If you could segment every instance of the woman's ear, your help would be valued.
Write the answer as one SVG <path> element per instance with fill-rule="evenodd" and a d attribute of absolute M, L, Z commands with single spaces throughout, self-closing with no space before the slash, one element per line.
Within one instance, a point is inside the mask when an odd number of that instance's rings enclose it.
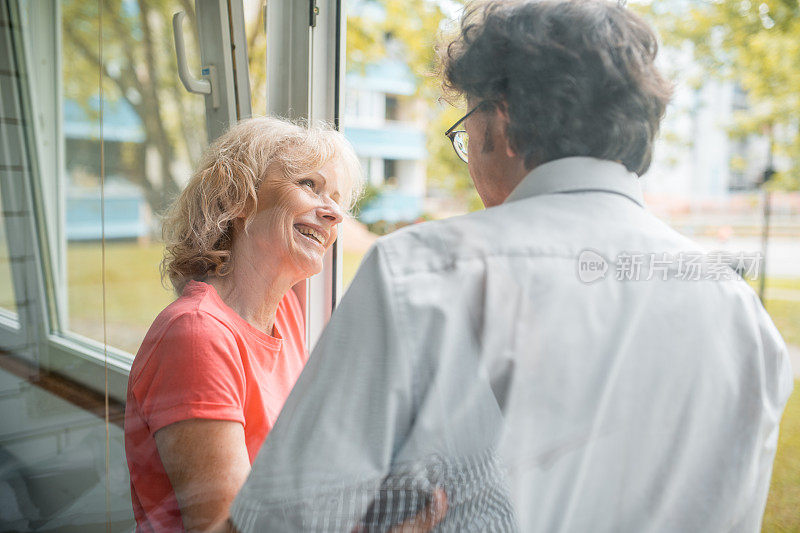
<path fill-rule="evenodd" d="M 242 214 L 237 216 L 231 220 L 231 238 L 233 239 L 235 236 L 245 232 L 246 222 L 246 218 L 244 214 Z"/>

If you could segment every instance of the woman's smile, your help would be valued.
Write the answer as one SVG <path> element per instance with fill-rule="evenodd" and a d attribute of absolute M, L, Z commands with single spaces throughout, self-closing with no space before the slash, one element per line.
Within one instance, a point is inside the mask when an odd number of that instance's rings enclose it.
<path fill-rule="evenodd" d="M 294 225 L 294 229 L 305 238 L 323 247 L 323 249 L 327 248 L 328 237 L 322 229 L 320 228 L 313 227 L 309 225 L 299 223 Z"/>

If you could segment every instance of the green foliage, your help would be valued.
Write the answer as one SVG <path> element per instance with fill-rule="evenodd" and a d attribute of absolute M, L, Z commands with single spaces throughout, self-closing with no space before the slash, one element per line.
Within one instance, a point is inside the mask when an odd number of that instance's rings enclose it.
<path fill-rule="evenodd" d="M 465 114 L 465 109 L 438 105 L 431 112 L 432 117 L 427 130 L 428 153 L 427 168 L 427 183 L 429 188 L 442 190 L 461 203 L 470 211 L 483 209 L 483 204 L 478 196 L 469 174 L 468 167 L 456 154 L 450 141 L 443 133 Z"/>
<path fill-rule="evenodd" d="M 448 29 L 447 24 L 451 22 L 442 9 L 441 2 L 430 0 L 364 0 L 353 3 L 347 19 L 347 69 L 352 72 L 361 72 L 371 63 L 398 56 L 409 66 L 417 81 L 417 96 L 424 109 L 422 118 L 426 123 L 426 134 L 428 151 L 427 172 L 428 187 L 439 189 L 461 200 L 464 204 L 474 208 L 476 195 L 465 164 L 456 155 L 449 140 L 443 133 L 466 112 L 463 108 L 451 106 L 440 100 L 440 80 L 436 74 L 437 64 L 436 46 Z"/>
<path fill-rule="evenodd" d="M 381 188 L 369 183 L 365 187 L 363 192 L 356 202 L 352 209 L 352 212 L 355 217 L 359 216 L 362 210 L 366 207 L 380 194 Z"/>
<path fill-rule="evenodd" d="M 704 69 L 704 77 L 710 76 L 738 83 L 747 94 L 747 108 L 736 112 L 731 132 L 733 136 L 768 135 L 774 139 L 774 154 L 789 159 L 791 166 L 776 175 L 771 187 L 789 189 L 800 189 L 800 135 L 797 130 L 800 123 L 800 4 L 793 0 L 704 0 L 683 4 L 656 2 L 631 6 L 641 12 L 658 27 L 665 44 L 676 48 L 690 46 L 695 58 Z"/>
<path fill-rule="evenodd" d="M 431 93 L 438 93 L 438 80 L 433 76 L 436 66 L 436 57 L 435 46 L 443 24 L 447 20 L 439 2 L 432 0 L 361 0 L 352 4 L 347 16 L 347 34 L 348 70 L 360 71 L 368 65 L 394 54 L 408 65 L 418 80 L 419 95 L 435 98 Z"/>
<path fill-rule="evenodd" d="M 476 194 L 473 184 L 469 176 L 467 165 L 459 159 L 454 150 L 451 142 L 443 133 L 464 115 L 464 109 L 439 104 L 433 107 L 432 118 L 427 132 L 429 157 L 427 165 L 427 179 L 429 187 L 441 189 L 458 198 L 468 205 L 473 210 L 471 200 Z"/>
<path fill-rule="evenodd" d="M 263 116 L 267 115 L 266 96 L 266 58 L 267 46 L 263 15 L 264 15 L 262 2 L 253 2 L 250 6 L 252 12 L 245 14 L 249 77 L 251 88 L 250 94 L 251 98 L 251 107 L 253 116 Z M 247 9 L 247 1 L 244 5 Z"/>

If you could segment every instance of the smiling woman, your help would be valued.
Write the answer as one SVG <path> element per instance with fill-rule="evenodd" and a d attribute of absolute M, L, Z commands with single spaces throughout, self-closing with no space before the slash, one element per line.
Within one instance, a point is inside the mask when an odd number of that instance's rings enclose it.
<path fill-rule="evenodd" d="M 333 172 L 338 182 L 330 184 L 337 205 L 348 210 L 360 191 L 361 183 L 358 160 L 349 144 L 341 134 L 326 127 L 315 125 L 308 128 L 275 118 L 257 118 L 241 122 L 217 140 L 205 153 L 196 172 L 183 193 L 171 207 L 164 221 L 164 238 L 167 251 L 162 269 L 179 295 L 188 279 L 202 280 L 211 274 L 222 278 L 230 271 L 234 226 L 239 223 L 245 235 L 257 217 L 271 216 L 276 227 L 288 232 L 293 224 L 288 217 L 291 207 L 285 197 L 301 187 L 316 195 L 319 186 L 326 190 L 328 178 L 322 174 Z M 289 243 L 288 234 L 281 239 Z"/>
<path fill-rule="evenodd" d="M 337 226 L 358 193 L 361 181 L 358 161 L 346 139 L 336 131 L 321 125 L 302 126 L 271 117 L 243 121 L 224 134 L 207 150 L 189 184 L 170 209 L 163 224 L 166 250 L 162 268 L 179 297 L 155 319 L 137 354 L 130 373 L 126 410 L 125 439 L 135 517 L 141 531 L 204 530 L 225 521 L 230 503 L 245 479 L 256 453 L 272 427 L 308 356 L 304 341 L 304 314 L 291 287 L 322 270 L 324 254 L 337 237 Z"/>

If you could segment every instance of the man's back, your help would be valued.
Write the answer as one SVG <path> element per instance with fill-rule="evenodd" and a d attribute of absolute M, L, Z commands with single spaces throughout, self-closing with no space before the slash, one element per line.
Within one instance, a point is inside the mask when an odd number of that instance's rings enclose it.
<path fill-rule="evenodd" d="M 417 229 L 384 243 L 394 275 L 401 277 L 418 324 L 437 322 L 452 324 L 420 337 L 420 341 L 439 347 L 438 360 L 457 359 L 474 349 L 500 405 L 504 427 L 498 453 L 509 476 L 512 498 L 523 531 L 720 531 L 757 529 L 764 506 L 781 411 L 792 385 L 783 343 L 751 288 L 710 253 L 701 257 L 698 247 L 660 222 L 620 188 L 598 186 L 584 171 L 606 172 L 611 164 L 576 158 L 550 164 L 547 170 L 560 185 L 532 196 L 514 198 L 499 207 Z"/>

